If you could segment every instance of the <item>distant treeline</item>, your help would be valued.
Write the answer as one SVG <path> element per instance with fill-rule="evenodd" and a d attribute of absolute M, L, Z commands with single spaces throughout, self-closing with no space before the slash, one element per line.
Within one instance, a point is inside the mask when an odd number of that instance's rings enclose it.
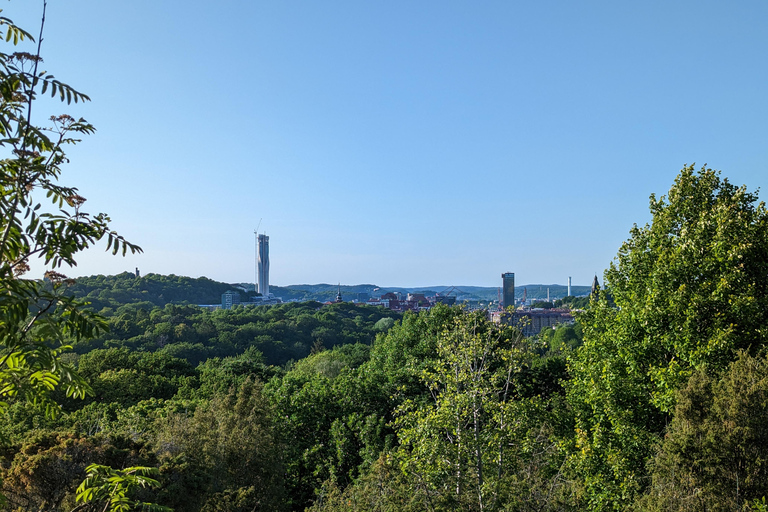
<path fill-rule="evenodd" d="M 454 287 L 450 286 L 416 287 L 407 288 L 403 287 L 379 287 L 375 285 L 364 284 L 348 286 L 343 285 L 339 288 L 345 300 L 355 299 L 358 293 L 366 293 L 372 296 L 379 296 L 389 292 L 405 294 L 412 293 L 420 293 L 426 296 L 433 296 L 437 293 L 449 294 L 457 296 L 459 300 L 492 302 L 498 300 L 498 287 L 460 286 Z M 275 295 L 290 299 L 299 298 L 305 300 L 333 300 L 339 289 L 338 285 L 324 284 L 311 285 L 303 284 L 284 287 L 269 287 Z M 532 300 L 546 299 L 549 293 L 550 299 L 566 297 L 568 290 L 566 285 L 554 285 L 532 284 L 530 285 L 521 285 L 516 288 L 516 298 L 521 298 L 523 294 L 523 288 L 527 289 L 527 299 Z M 577 296 L 587 296 L 591 290 L 591 286 L 571 286 L 571 294 Z"/>

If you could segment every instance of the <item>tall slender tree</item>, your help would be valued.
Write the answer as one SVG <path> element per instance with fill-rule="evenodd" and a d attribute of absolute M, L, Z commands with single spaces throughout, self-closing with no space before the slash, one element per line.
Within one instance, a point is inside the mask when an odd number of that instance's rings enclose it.
<path fill-rule="evenodd" d="M 407 401 L 399 408 L 400 415 L 396 422 L 401 447 L 400 458 L 404 472 L 415 477 L 425 498 L 425 505 L 436 510 L 452 507 L 478 511 L 498 509 L 503 491 L 505 477 L 514 471 L 517 459 L 510 449 L 520 418 L 514 400 L 514 379 L 531 355 L 519 330 L 494 324 L 487 319 L 484 312 L 462 314 L 437 339 L 437 357 L 433 365 L 421 374 L 433 398 L 432 406 Z"/>

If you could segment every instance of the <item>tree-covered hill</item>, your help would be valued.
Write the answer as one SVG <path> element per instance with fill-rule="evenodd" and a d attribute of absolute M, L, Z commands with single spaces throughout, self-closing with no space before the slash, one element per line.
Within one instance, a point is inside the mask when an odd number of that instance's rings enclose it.
<path fill-rule="evenodd" d="M 232 285 L 215 281 L 205 277 L 195 278 L 173 275 L 149 274 L 138 277 L 131 273 L 125 272 L 117 275 L 108 276 L 100 275 L 77 278 L 76 283 L 69 288 L 69 293 L 78 298 L 86 299 L 91 303 L 94 310 L 99 311 L 105 308 L 116 308 L 122 305 L 146 302 L 156 306 L 164 306 L 169 303 L 178 304 L 221 304 L 221 294 L 234 289 Z"/>

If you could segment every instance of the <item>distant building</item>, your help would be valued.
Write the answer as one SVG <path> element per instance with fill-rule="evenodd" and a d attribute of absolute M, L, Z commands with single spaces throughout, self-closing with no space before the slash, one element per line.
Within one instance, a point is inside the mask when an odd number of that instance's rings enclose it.
<path fill-rule="evenodd" d="M 340 283 L 338 286 L 338 290 L 337 295 L 335 301 L 336 303 L 340 303 L 344 301 L 343 300 L 340 290 Z"/>
<path fill-rule="evenodd" d="M 494 320 L 519 327 L 525 336 L 532 336 L 538 334 L 542 329 L 551 328 L 561 324 L 570 324 L 574 323 L 574 318 L 569 310 L 561 309 L 529 309 L 527 310 L 519 310 L 512 313 L 502 312 Z"/>
<path fill-rule="evenodd" d="M 378 299 L 370 298 L 366 303 L 366 305 L 375 306 L 381 306 L 387 308 L 391 307 L 390 306 L 390 301 L 386 299 Z"/>
<path fill-rule="evenodd" d="M 269 297 L 269 237 L 263 234 L 258 234 L 258 291 L 264 298 Z"/>
<path fill-rule="evenodd" d="M 406 301 L 409 302 L 416 302 L 417 306 L 421 308 L 428 307 L 431 305 L 430 301 L 426 298 L 424 294 L 420 293 L 408 293 Z"/>
<path fill-rule="evenodd" d="M 271 305 L 284 303 L 283 302 L 282 298 L 273 296 L 267 297 L 260 296 L 256 296 L 251 298 L 250 302 L 242 303 L 244 305 L 251 305 L 255 306 L 260 305 Z"/>
<path fill-rule="evenodd" d="M 239 292 L 233 291 L 228 291 L 222 294 L 222 298 L 221 309 L 232 309 L 233 306 L 241 303 Z"/>
<path fill-rule="evenodd" d="M 502 286 L 502 304 L 504 308 L 511 307 L 515 307 L 515 274 L 511 272 L 507 272 L 500 275 L 503 281 Z"/>

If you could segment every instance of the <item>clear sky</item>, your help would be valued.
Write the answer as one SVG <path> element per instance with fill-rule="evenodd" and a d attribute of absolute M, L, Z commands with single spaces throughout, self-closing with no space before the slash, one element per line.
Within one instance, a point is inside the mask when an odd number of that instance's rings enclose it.
<path fill-rule="evenodd" d="M 463 285 L 500 286 L 500 272 L 515 271 L 518 283 L 588 283 L 610 263 L 633 223 L 648 222 L 648 195 L 665 193 L 684 163 L 709 164 L 735 183 L 765 190 L 768 181 L 768 3 L 763 0 L 723 1 L 387 1 L 132 0 L 49 0 L 43 47 L 46 69 L 93 98 L 84 107 L 49 104 L 36 106 L 39 116 L 65 112 L 88 119 L 99 131 L 72 150 L 63 183 L 79 187 L 91 212 L 109 212 L 115 228 L 146 251 L 139 257 L 119 258 L 88 251 L 69 275 L 111 274 L 126 270 L 206 277 L 227 282 L 254 282 L 254 228 L 270 235 L 272 285 L 322 282 L 372 283 L 384 286 Z M 14 0 L 3 4 L 3 14 L 36 34 L 43 0 Z"/>

